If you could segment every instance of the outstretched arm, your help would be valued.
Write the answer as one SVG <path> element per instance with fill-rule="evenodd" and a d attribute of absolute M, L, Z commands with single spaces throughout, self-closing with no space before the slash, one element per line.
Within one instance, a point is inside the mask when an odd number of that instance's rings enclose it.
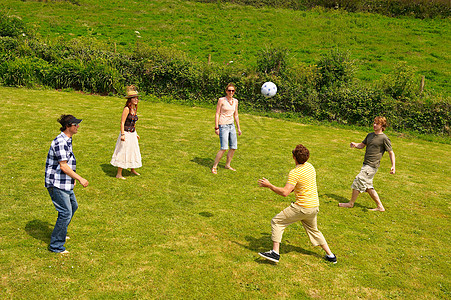
<path fill-rule="evenodd" d="M 285 197 L 289 195 L 294 189 L 295 186 L 289 183 L 285 183 L 287 184 L 283 187 L 277 187 L 270 183 L 268 179 L 264 178 L 261 179 L 257 181 L 260 187 L 266 187 L 271 189 L 275 193 Z"/>
<path fill-rule="evenodd" d="M 363 143 L 359 143 L 351 142 L 350 145 L 351 148 L 363 149 L 366 145 Z"/>

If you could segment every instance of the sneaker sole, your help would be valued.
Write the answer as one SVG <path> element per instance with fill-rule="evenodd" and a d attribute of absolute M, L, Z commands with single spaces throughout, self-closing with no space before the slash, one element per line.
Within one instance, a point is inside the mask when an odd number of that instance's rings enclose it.
<path fill-rule="evenodd" d="M 274 259 L 261 254 L 262 253 L 258 253 L 260 256 L 268 260 L 278 263 L 280 261 L 275 259 Z"/>

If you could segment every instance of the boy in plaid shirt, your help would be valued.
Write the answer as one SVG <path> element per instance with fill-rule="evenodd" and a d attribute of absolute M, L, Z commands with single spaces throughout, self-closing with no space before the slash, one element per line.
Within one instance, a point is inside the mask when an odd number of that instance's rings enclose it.
<path fill-rule="evenodd" d="M 62 126 L 60 129 L 61 133 L 52 141 L 47 157 L 45 173 L 45 187 L 47 188 L 53 203 L 58 213 L 58 217 L 53 231 L 51 237 L 49 248 L 50 251 L 60 253 L 68 253 L 64 246 L 66 240 L 67 228 L 78 206 L 73 190 L 76 179 L 84 187 L 88 186 L 88 181 L 76 173 L 76 160 L 72 150 L 72 136 L 78 132 L 79 124 L 82 120 L 76 118 L 72 115 L 61 115 L 58 121 Z"/>

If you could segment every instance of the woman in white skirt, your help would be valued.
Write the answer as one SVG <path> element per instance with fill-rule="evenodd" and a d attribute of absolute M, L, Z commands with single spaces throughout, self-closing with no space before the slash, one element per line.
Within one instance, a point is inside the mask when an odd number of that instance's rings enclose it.
<path fill-rule="evenodd" d="M 139 95 L 135 86 L 132 85 L 127 87 L 126 96 L 127 101 L 122 113 L 120 125 L 120 134 L 118 138 L 112 158 L 110 163 L 114 166 L 118 168 L 116 178 L 121 179 L 126 179 L 122 174 L 122 170 L 130 168 L 132 173 L 136 175 L 140 175 L 135 169 L 142 166 L 141 156 L 138 142 L 139 136 L 136 131 L 135 124 L 138 120 L 137 111 L 138 100 Z"/>

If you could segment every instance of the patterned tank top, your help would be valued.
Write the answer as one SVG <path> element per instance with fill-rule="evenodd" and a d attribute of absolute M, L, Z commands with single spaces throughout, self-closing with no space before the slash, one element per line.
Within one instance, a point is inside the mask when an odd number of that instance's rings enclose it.
<path fill-rule="evenodd" d="M 129 113 L 127 116 L 127 117 L 124 124 L 124 130 L 128 132 L 134 132 L 135 130 L 135 124 L 138 120 L 138 116 L 137 115 L 133 115 Z"/>

